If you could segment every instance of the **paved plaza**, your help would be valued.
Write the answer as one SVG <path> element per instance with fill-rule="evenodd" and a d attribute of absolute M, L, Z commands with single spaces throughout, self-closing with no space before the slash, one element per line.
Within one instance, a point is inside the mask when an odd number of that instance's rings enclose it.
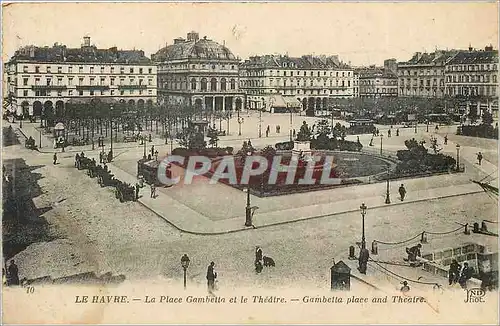
<path fill-rule="evenodd" d="M 494 154 L 494 142 L 453 135 L 453 127 L 442 129 L 436 134 L 420 126 L 416 135 L 413 129 L 401 129 L 400 137 L 383 138 L 383 155 L 393 155 L 408 138 L 429 140 L 431 135 L 442 137 L 448 133 L 449 140 L 443 151 L 454 156 L 456 143 L 461 142 L 460 158 L 467 172 L 401 180 L 408 190 L 408 197 L 402 203 L 396 194 L 399 181 L 391 181 L 391 204 L 385 204 L 385 183 L 376 183 L 296 194 L 263 198 L 251 196 L 251 204 L 259 207 L 254 216 L 254 228 L 244 227 L 246 193 L 222 184 L 212 185 L 202 178 L 194 184 L 159 189 L 158 198 L 150 199 L 148 187 L 143 189 L 138 203 L 132 202 L 120 203 L 110 188 L 102 188 L 84 172 L 74 168 L 74 156 L 82 148 L 69 148 L 63 154 L 58 150 L 60 164 L 52 165 L 53 148 L 45 147 L 39 152 L 26 150 L 21 144 L 4 148 L 4 161 L 22 157 L 28 166 L 37 166 L 34 172 L 44 176 L 38 181 L 44 193 L 33 199 L 36 207 L 51 207 L 40 217 L 46 220 L 57 239 L 50 242 L 34 242 L 15 257 L 24 276 L 31 279 L 49 275 L 54 278 L 90 271 L 100 274 L 108 272 L 125 275 L 131 279 L 156 278 L 178 279 L 182 276 L 177 261 L 182 254 L 188 253 L 192 260 L 189 272 L 189 283 L 203 285 L 205 265 L 211 260 L 216 261 L 224 287 L 239 286 L 283 286 L 291 283 L 303 287 L 329 287 L 328 270 L 333 260 L 346 259 L 349 246 L 359 241 L 361 226 L 359 206 L 363 201 L 368 207 L 366 223 L 368 244 L 373 240 L 392 242 L 409 238 L 424 231 L 446 232 L 457 228 L 458 224 L 479 222 L 483 219 L 496 220 L 498 204 L 477 185 L 471 182 L 496 173 L 496 155 L 486 155 L 482 165 L 478 166 L 475 161 L 477 151 Z M 136 161 L 143 155 L 143 147 L 138 144 L 116 144 L 115 161 L 108 165 L 117 178 L 130 183 L 136 183 Z M 459 231 L 447 236 L 430 236 L 429 244 L 424 246 L 424 252 L 434 248 L 468 242 L 483 243 L 493 248 L 497 238 L 473 234 L 466 237 Z M 256 275 L 253 266 L 254 249 L 257 244 L 277 262 L 277 267 Z M 380 246 L 380 260 L 401 261 L 404 256 L 404 246 Z M 372 264 L 373 275 L 379 275 L 378 287 L 398 287 L 399 279 L 385 275 Z M 252 142 L 257 147 L 285 140 L 287 136 L 260 138 L 255 133 Z M 229 136 L 221 137 L 221 142 L 237 148 L 246 137 Z M 25 123 L 21 131 L 13 125 L 18 135 L 35 136 L 34 125 Z M 153 144 L 166 155 L 171 148 L 160 139 L 153 139 Z M 368 151 L 380 150 L 366 146 L 372 135 L 360 135 L 360 140 Z M 395 266 L 395 270 L 409 277 L 416 273 L 411 269 Z M 97 149 L 84 148 L 85 156 L 97 158 Z M 290 117 L 278 114 L 274 123 L 283 123 Z M 303 120 L 296 118 L 297 128 Z M 383 134 L 389 126 L 381 126 Z M 252 132 L 248 126 L 242 133 Z M 50 139 L 41 139 L 48 144 Z"/>

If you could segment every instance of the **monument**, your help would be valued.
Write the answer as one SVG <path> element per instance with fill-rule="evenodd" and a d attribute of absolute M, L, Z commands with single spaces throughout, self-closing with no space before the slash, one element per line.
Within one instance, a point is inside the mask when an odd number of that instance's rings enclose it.
<path fill-rule="evenodd" d="M 292 158 L 297 158 L 307 160 L 307 158 L 312 156 L 312 152 L 310 143 L 311 141 L 312 133 L 309 127 L 304 120 L 303 123 L 297 135 L 297 137 L 294 141 L 294 146 L 292 150 Z"/>

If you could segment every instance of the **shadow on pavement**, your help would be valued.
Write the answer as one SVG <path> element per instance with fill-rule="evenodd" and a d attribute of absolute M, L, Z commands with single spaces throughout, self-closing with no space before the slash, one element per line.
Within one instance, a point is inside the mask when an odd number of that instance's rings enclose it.
<path fill-rule="evenodd" d="M 5 127 L 4 126 L 2 131 L 3 135 L 2 143 L 4 147 L 12 146 L 21 144 L 19 140 L 18 135 L 15 133 L 13 128 Z"/>
<path fill-rule="evenodd" d="M 33 243 L 51 241 L 55 239 L 49 229 L 49 225 L 46 220 L 42 215 L 53 208 L 47 207 L 37 208 L 32 199 L 42 195 L 42 190 L 38 183 L 42 175 L 33 171 L 42 167 L 42 165 L 36 166 L 28 166 L 23 159 L 12 159 L 3 161 L 5 169 L 6 177 L 3 178 L 3 218 L 2 222 L 3 242 L 3 251 L 5 260 L 9 259 L 17 254 Z"/>

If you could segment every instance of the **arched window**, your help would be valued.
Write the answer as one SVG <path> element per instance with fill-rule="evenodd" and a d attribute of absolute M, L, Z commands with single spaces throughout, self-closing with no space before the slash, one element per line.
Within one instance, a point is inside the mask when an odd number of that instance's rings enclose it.
<path fill-rule="evenodd" d="M 492 78 L 493 83 L 496 83 L 497 81 L 497 76 L 495 75 L 493 75 Z"/>
<path fill-rule="evenodd" d="M 227 79 L 223 78 L 221 80 L 221 91 L 226 91 L 226 80 Z"/>
<path fill-rule="evenodd" d="M 193 78 L 191 80 L 191 90 L 196 90 L 196 80 L 197 79 Z"/>
<path fill-rule="evenodd" d="M 203 91 L 207 91 L 207 80 L 206 78 L 202 78 L 201 83 L 201 90 Z"/>
<path fill-rule="evenodd" d="M 236 88 L 236 84 L 235 79 L 231 79 L 230 84 L 231 89 L 234 90 Z"/>
<path fill-rule="evenodd" d="M 214 78 L 212 78 L 211 81 L 211 91 L 217 91 L 217 80 Z"/>

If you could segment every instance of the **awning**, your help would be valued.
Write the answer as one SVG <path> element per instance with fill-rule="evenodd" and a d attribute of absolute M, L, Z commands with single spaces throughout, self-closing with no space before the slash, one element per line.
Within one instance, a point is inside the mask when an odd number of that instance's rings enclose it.
<path fill-rule="evenodd" d="M 300 101 L 293 97 L 287 96 L 278 95 L 274 95 L 271 99 L 271 106 L 275 108 L 302 108 L 302 105 Z"/>

